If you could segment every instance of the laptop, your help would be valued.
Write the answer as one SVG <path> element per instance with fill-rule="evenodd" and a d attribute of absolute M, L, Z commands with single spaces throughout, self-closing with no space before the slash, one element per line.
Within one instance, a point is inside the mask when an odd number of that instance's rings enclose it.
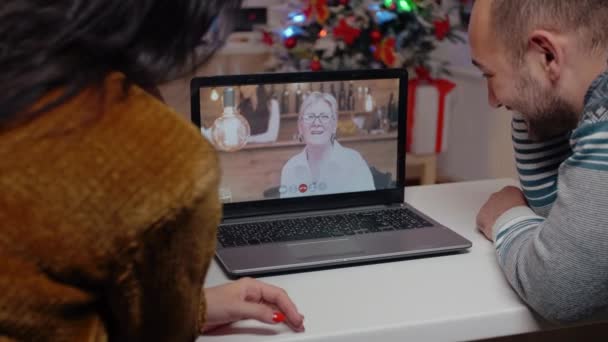
<path fill-rule="evenodd" d="M 243 75 L 194 78 L 191 82 L 191 114 L 193 122 L 218 150 L 222 173 L 220 195 L 224 209 L 223 220 L 218 229 L 216 259 L 230 277 L 252 276 L 462 251 L 471 247 L 471 242 L 404 202 L 405 180 L 406 112 L 408 75 L 404 69 Z"/>

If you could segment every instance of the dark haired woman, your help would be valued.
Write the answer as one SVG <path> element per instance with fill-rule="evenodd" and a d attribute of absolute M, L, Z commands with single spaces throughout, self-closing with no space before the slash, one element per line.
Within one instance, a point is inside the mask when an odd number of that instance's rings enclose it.
<path fill-rule="evenodd" d="M 251 130 L 251 134 L 248 139 L 248 143 L 272 143 L 277 141 L 280 127 L 280 119 L 279 104 L 277 100 L 269 97 L 264 86 L 242 86 L 240 89 L 240 102 L 238 108 L 241 114 L 248 120 Z"/>
<path fill-rule="evenodd" d="M 215 153 L 198 131 L 155 97 L 155 84 L 195 61 L 191 54 L 216 17 L 219 23 L 230 23 L 232 11 L 240 5 L 237 0 L 63 0 L 59 1 L 7 0 L 0 7 L 0 228 L 0 341 L 191 341 L 204 330 L 249 317 L 269 323 L 285 320 L 295 330 L 303 330 L 302 317 L 283 290 L 251 279 L 202 290 L 204 277 L 214 252 L 215 231 L 222 211 L 218 197 L 218 167 Z"/>

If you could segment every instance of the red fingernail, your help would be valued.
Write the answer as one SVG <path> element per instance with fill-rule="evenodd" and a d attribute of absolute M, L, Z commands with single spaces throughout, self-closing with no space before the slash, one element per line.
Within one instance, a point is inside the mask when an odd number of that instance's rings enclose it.
<path fill-rule="evenodd" d="M 272 319 L 274 322 L 279 323 L 283 322 L 285 319 L 285 315 L 279 312 L 275 312 Z"/>

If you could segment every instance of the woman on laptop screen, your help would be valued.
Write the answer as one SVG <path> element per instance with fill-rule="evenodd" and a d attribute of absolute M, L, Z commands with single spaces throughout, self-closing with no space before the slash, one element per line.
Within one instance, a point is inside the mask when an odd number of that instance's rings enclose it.
<path fill-rule="evenodd" d="M 357 151 L 342 146 L 336 139 L 338 116 L 336 99 L 330 93 L 312 92 L 304 101 L 299 111 L 298 124 L 299 139 L 306 144 L 304 149 L 289 159 L 282 169 L 281 176 L 281 185 L 279 189 L 281 198 L 375 190 L 372 174 L 368 165 Z"/>

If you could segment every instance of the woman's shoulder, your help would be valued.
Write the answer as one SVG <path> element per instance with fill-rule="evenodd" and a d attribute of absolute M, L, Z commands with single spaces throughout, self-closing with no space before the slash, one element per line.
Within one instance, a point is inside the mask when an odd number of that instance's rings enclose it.
<path fill-rule="evenodd" d="M 9 216 L 5 221 L 16 222 L 15 227 L 26 221 L 31 230 L 28 238 L 33 239 L 51 224 L 62 229 L 52 237 L 74 250 L 87 249 L 92 258 L 115 258 L 115 252 L 146 232 L 174 219 L 184 211 L 197 207 L 202 200 L 217 197 L 219 173 L 216 154 L 196 128 L 154 97 L 133 85 L 126 94 L 122 90 L 124 77 L 110 76 L 103 85 L 103 96 L 99 96 L 100 90 L 87 89 L 68 101 L 30 121 L 0 135 L 0 156 L 6 163 L 2 173 L 11 181 L 0 196 L 0 200 L 8 200 L 15 209 L 6 211 Z M 37 215 L 23 215 L 24 208 Z M 45 251 L 40 251 L 39 255 L 41 260 L 45 259 Z M 220 208 L 208 207 L 216 212 Z"/>
<path fill-rule="evenodd" d="M 283 167 L 283 171 L 294 168 L 299 165 L 302 164 L 306 164 L 305 151 L 303 150 L 289 158 Z"/>
<path fill-rule="evenodd" d="M 82 91 L 71 99 L 23 126 L 18 127 L 2 137 L 17 148 L 6 154 L 8 158 L 21 158 L 20 162 L 29 164 L 40 175 L 35 179 L 54 179 L 73 191 L 55 194 L 45 193 L 39 195 L 45 197 L 57 196 L 59 201 L 74 203 L 90 201 L 90 193 L 103 193 L 114 200 L 105 202 L 93 201 L 89 204 L 101 212 L 125 213 L 124 221 L 143 227 L 147 221 L 167 215 L 170 208 L 178 209 L 191 205 L 195 199 L 216 186 L 219 175 L 217 158 L 213 149 L 194 126 L 156 98 L 133 84 L 125 90 L 125 77 L 115 72 L 107 77 L 101 87 L 92 87 Z M 36 149 L 26 140 L 18 137 L 39 136 Z"/>
<path fill-rule="evenodd" d="M 125 143 L 131 142 L 133 149 L 138 151 L 137 155 L 130 154 L 131 158 L 142 164 L 148 164 L 155 159 L 155 165 L 161 169 L 173 169 L 171 173 L 163 175 L 170 181 L 185 181 L 198 179 L 201 173 L 207 173 L 211 171 L 217 171 L 217 156 L 211 144 L 203 138 L 201 133 L 193 124 L 157 98 L 136 85 L 132 85 L 123 101 L 120 100 L 120 93 L 114 93 L 123 81 L 120 76 L 110 75 L 107 86 L 110 94 L 114 95 L 107 108 L 107 126 L 101 125 L 100 129 L 106 128 L 111 131 L 125 131 L 121 135 Z M 158 177 L 157 172 L 150 172 L 149 177 Z"/>
<path fill-rule="evenodd" d="M 113 131 L 124 130 L 122 137 L 125 144 L 132 143 L 133 153 L 123 157 L 133 158 L 133 165 L 147 165 L 146 170 L 138 169 L 144 178 L 153 184 L 157 182 L 164 184 L 163 190 L 172 192 L 166 185 L 171 184 L 176 187 L 175 192 L 183 191 L 188 188 L 200 191 L 201 184 L 212 183 L 216 182 L 219 176 L 217 156 L 215 150 L 194 125 L 158 99 L 134 84 L 129 90 L 124 102 L 114 101 L 108 107 L 108 120 L 115 119 L 115 124 L 109 123 L 108 129 Z M 109 84 L 110 88 L 115 88 L 117 84 Z M 181 195 L 176 193 L 169 197 Z"/>
<path fill-rule="evenodd" d="M 345 147 L 342 145 L 336 142 L 336 145 L 337 149 L 342 156 L 348 158 L 352 160 L 357 160 L 362 159 L 362 157 L 360 153 L 356 150 L 351 148 Z"/>

